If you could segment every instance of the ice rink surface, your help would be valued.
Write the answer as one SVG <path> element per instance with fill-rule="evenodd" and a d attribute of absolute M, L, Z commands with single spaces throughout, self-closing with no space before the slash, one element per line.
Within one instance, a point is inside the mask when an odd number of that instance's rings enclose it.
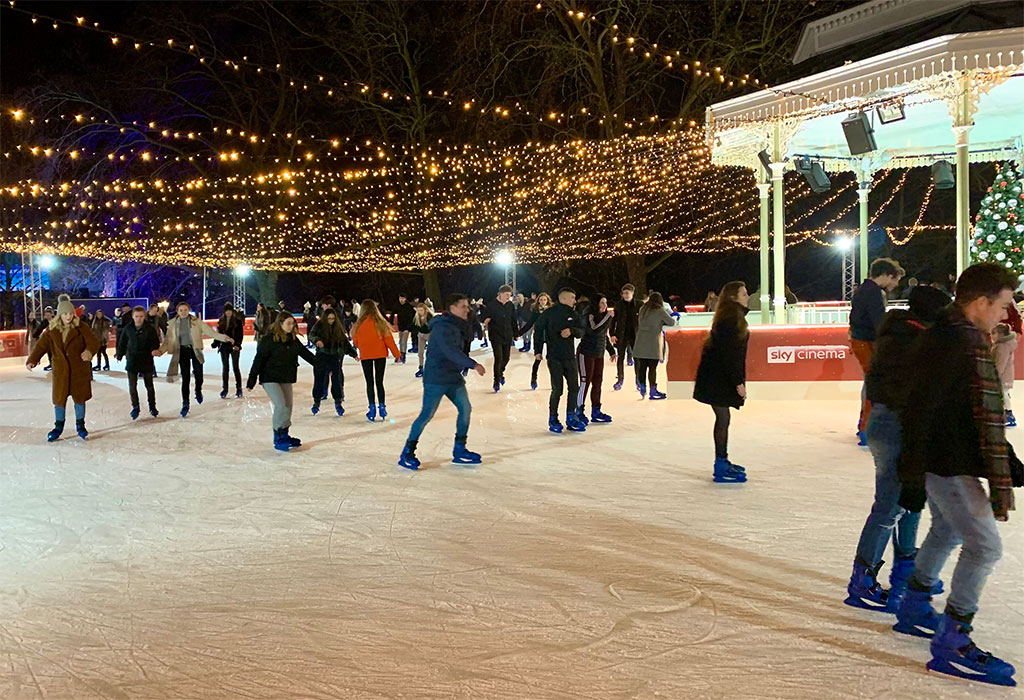
<path fill-rule="evenodd" d="M 691 400 L 643 402 L 633 390 L 611 391 L 615 365 L 607 365 L 604 408 L 615 422 L 556 437 L 546 431 L 548 377 L 542 366 L 539 390 L 529 391 L 529 359 L 514 350 L 505 390 L 494 396 L 489 376 L 469 378 L 474 417 L 468 445 L 485 457 L 477 469 L 449 464 L 455 411 L 444 403 L 420 443 L 423 471 L 408 472 L 395 464 L 422 397 L 414 363 L 387 367 L 389 421 L 367 422 L 363 379 L 356 362 L 345 360 L 347 414 L 339 419 L 328 400 L 319 416 L 309 415 L 311 370 L 302 365 L 292 434 L 305 442 L 293 454 L 273 451 L 269 402 L 260 388 L 240 399 L 220 400 L 220 357 L 207 353 L 206 402 L 179 419 L 180 386 L 157 379 L 160 418 L 131 421 L 123 370 L 98 375 L 88 409 L 89 441 L 81 442 L 70 428 L 56 445 L 44 442 L 53 419 L 47 375 L 8 363 L 0 367 L 0 698 L 146 699 L 301 698 L 671 699 L 710 698 L 1020 698 L 1020 692 L 927 674 L 927 641 L 893 633 L 892 618 L 842 604 L 859 531 L 870 507 L 874 479 L 870 454 L 854 445 L 855 402 L 761 401 L 733 415 L 731 457 L 751 475 L 747 485 L 712 484 L 711 410 Z M 974 637 L 980 646 L 1024 667 L 1024 505 L 999 527 L 1006 551 L 985 588 Z M 246 339 L 242 369 L 247 370 L 254 346 Z"/>

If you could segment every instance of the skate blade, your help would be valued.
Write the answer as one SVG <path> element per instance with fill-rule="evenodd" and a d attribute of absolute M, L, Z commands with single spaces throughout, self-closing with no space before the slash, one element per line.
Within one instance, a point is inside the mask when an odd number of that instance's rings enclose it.
<path fill-rule="evenodd" d="M 924 638 L 932 638 L 935 632 L 909 623 L 897 622 L 892 628 L 893 630 L 903 634 Z"/>
<path fill-rule="evenodd" d="M 853 595 L 849 595 L 847 599 L 844 600 L 844 603 L 853 607 L 879 612 L 888 612 L 886 603 L 875 603 Z"/>
<path fill-rule="evenodd" d="M 399 460 L 398 465 L 406 469 L 417 471 L 419 470 L 419 465 L 406 464 Z"/>
<path fill-rule="evenodd" d="M 929 671 L 970 681 L 1009 687 L 1016 687 L 1016 680 L 1011 676 L 991 676 L 979 671 L 975 671 L 955 662 L 934 658 L 925 665 Z"/>
<path fill-rule="evenodd" d="M 714 476 L 712 480 L 716 483 L 746 483 L 747 479 L 745 475 L 741 477 L 736 477 Z"/>

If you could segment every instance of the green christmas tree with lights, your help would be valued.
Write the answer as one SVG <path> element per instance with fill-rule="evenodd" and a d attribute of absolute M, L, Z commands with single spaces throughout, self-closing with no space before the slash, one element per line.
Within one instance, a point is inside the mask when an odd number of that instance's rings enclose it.
<path fill-rule="evenodd" d="M 971 262 L 996 262 L 1011 270 L 1024 282 L 1024 200 L 1021 181 L 1012 165 L 998 167 L 993 185 L 989 187 L 981 203 L 981 207 L 975 219 L 970 249 Z"/>

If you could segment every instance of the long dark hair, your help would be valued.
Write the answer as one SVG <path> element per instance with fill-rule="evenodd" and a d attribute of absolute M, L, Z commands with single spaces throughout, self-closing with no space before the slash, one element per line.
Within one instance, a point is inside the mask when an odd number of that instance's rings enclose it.
<path fill-rule="evenodd" d="M 229 318 L 226 312 L 229 309 L 225 309 L 218 321 L 217 328 L 218 332 L 225 334 L 228 334 L 235 323 L 244 323 L 239 316 L 236 310 L 231 309 L 233 315 Z"/>
<path fill-rule="evenodd" d="M 723 322 L 734 322 L 742 336 L 749 332 L 746 318 L 747 308 L 742 306 L 736 299 L 739 291 L 747 286 L 744 281 L 733 281 L 724 285 L 721 290 L 712 323 L 713 328 Z"/>
<path fill-rule="evenodd" d="M 345 331 L 343 322 L 337 311 L 332 307 L 328 307 L 323 310 L 320 318 L 313 327 L 319 330 L 330 329 L 331 341 L 340 342 L 345 338 Z M 327 323 L 327 316 L 334 316 L 335 320 L 334 324 Z"/>
<path fill-rule="evenodd" d="M 658 292 L 651 292 L 646 303 L 644 303 L 639 312 L 639 316 L 642 317 L 646 315 L 646 313 L 656 310 L 664 310 L 664 301 L 662 295 Z"/>

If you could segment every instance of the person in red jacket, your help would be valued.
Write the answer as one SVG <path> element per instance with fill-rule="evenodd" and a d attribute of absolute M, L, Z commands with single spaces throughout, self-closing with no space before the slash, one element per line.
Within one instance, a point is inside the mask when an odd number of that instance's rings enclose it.
<path fill-rule="evenodd" d="M 366 384 L 369 409 L 366 415 L 368 420 L 374 421 L 379 414 L 383 420 L 387 416 L 385 396 L 384 377 L 387 357 L 389 350 L 396 359 L 401 359 L 401 354 L 392 334 L 392 327 L 386 320 L 373 300 L 366 299 L 361 305 L 358 319 L 353 327 L 352 336 L 353 345 L 358 349 Z"/>

